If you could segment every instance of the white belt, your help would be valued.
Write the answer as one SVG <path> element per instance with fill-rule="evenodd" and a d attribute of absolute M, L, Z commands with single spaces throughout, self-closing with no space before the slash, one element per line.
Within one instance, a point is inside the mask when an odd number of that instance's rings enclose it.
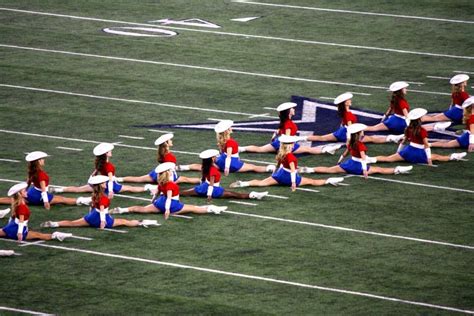
<path fill-rule="evenodd" d="M 20 222 L 18 218 L 15 218 L 15 223 L 17 224 L 21 223 Z M 24 220 L 23 222 L 26 227 L 28 224 L 28 220 Z"/>
<path fill-rule="evenodd" d="M 352 156 L 351 159 L 357 162 L 362 162 L 363 160 L 364 159 L 360 158 Z"/>
<path fill-rule="evenodd" d="M 230 157 L 235 158 L 239 158 L 239 153 L 234 153 L 236 154 L 231 154 Z M 224 152 L 220 155 L 227 157 L 227 153 Z"/>
<path fill-rule="evenodd" d="M 179 200 L 179 195 L 175 195 L 177 196 L 172 196 L 172 200 L 180 201 Z"/>
<path fill-rule="evenodd" d="M 33 188 L 38 191 L 42 192 L 42 189 L 40 188 L 38 188 L 34 186 Z M 46 192 L 48 192 L 48 190 L 49 186 L 46 186 Z"/>
<path fill-rule="evenodd" d="M 281 167 L 281 169 L 282 169 L 290 173 L 291 173 L 291 169 L 285 168 L 286 167 Z"/>
<path fill-rule="evenodd" d="M 215 182 L 213 186 L 218 187 L 220 186 L 220 182 Z M 206 178 L 206 181 L 205 182 L 210 185 L 210 183 Z"/>
<path fill-rule="evenodd" d="M 459 109 L 462 109 L 462 106 L 460 105 L 454 104 L 453 106 Z"/>
<path fill-rule="evenodd" d="M 103 212 L 105 212 L 107 215 L 109 212 L 109 208 L 105 208 Z M 94 208 L 96 211 L 100 213 L 100 209 Z"/>
<path fill-rule="evenodd" d="M 402 119 L 405 119 L 405 116 L 397 114 L 392 114 L 395 116 Z"/>
<path fill-rule="evenodd" d="M 423 144 L 413 143 L 415 142 L 410 142 L 410 146 L 415 147 L 413 148 L 423 149 L 425 148 Z"/>

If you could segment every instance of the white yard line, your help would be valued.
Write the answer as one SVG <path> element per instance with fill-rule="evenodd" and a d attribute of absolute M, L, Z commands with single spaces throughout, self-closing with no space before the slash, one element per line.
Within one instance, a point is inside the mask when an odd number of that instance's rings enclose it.
<path fill-rule="evenodd" d="M 33 311 L 29 310 L 13 308 L 10 307 L 0 306 L 0 310 L 9 311 L 19 313 L 21 313 L 33 315 L 52 316 L 54 316 L 54 314 L 50 314 L 46 313 Z"/>
<path fill-rule="evenodd" d="M 456 73 L 469 74 L 474 74 L 474 72 L 462 71 L 457 70 L 452 72 Z"/>
<path fill-rule="evenodd" d="M 303 288 L 325 291 L 334 293 L 350 295 L 400 303 L 405 304 L 430 308 L 464 313 L 469 314 L 474 314 L 474 311 L 461 309 L 453 307 L 414 301 L 368 293 L 329 287 L 290 281 L 239 273 L 195 266 L 175 263 L 143 258 L 115 254 L 62 246 L 58 246 L 47 244 L 39 244 L 35 246 L 80 253 L 98 256 L 118 259 L 139 262 L 143 263 L 198 271 L 202 272 L 215 274 L 258 281 L 268 282 L 278 284 Z M 11 241 L 6 239 L 0 239 L 6 241 Z"/>
<path fill-rule="evenodd" d="M 426 83 L 420 82 L 406 81 L 407 83 L 412 84 L 419 85 L 423 85 Z"/>
<path fill-rule="evenodd" d="M 10 159 L 0 159 L 0 161 L 4 162 L 8 162 L 19 163 L 22 161 Z"/>
<path fill-rule="evenodd" d="M 144 137 L 131 136 L 125 135 L 118 135 L 118 137 L 130 139 L 140 140 L 144 140 Z"/>
<path fill-rule="evenodd" d="M 466 59 L 473 60 L 474 56 L 463 56 L 426 52 L 414 51 L 390 48 L 376 47 L 359 45 L 355 45 L 327 42 L 277 37 L 227 32 L 185 28 L 181 27 L 175 27 L 160 25 L 160 28 L 166 28 L 176 30 L 204 33 L 219 35 L 226 35 L 236 37 L 262 39 L 287 42 L 329 46 L 349 48 L 366 50 L 387 52 L 391 53 L 410 54 L 424 56 L 461 59 Z M 95 18 L 60 14 L 35 11 L 22 10 L 7 8 L 0 8 L 0 10 L 14 12 L 66 18 L 82 20 L 107 22 L 131 25 L 149 26 L 156 27 L 157 25 L 153 24 L 139 23 Z"/>
<path fill-rule="evenodd" d="M 390 234 L 361 230 L 338 226 L 329 225 L 311 222 L 281 218 L 248 213 L 244 213 L 231 211 L 226 210 L 225 213 L 227 213 L 241 216 L 245 216 L 288 223 L 311 226 L 329 229 L 372 235 L 405 240 L 447 246 L 467 249 L 474 250 L 474 246 L 464 245 L 432 240 L 418 238 L 398 235 Z M 5 179 L 0 179 L 0 181 L 5 182 L 17 183 L 21 181 Z M 131 196 L 119 195 L 119 196 L 137 200 L 141 200 L 141 198 Z M 349 175 L 345 178 L 353 177 L 355 175 Z"/>
<path fill-rule="evenodd" d="M 107 228 L 102 229 L 105 231 L 117 233 L 121 233 L 124 234 L 129 232 L 126 230 L 122 230 Z"/>
<path fill-rule="evenodd" d="M 70 238 L 81 240 L 92 241 L 93 239 L 93 238 L 78 236 L 73 234 Z"/>
<path fill-rule="evenodd" d="M 170 131 L 159 130 L 151 129 L 147 130 L 151 132 L 162 133 L 166 133 L 164 134 L 170 133 L 174 133 Z"/>
<path fill-rule="evenodd" d="M 45 240 L 37 240 L 39 241 L 29 242 L 25 242 L 27 241 L 21 242 L 22 243 L 18 246 L 23 247 L 29 246 L 31 245 L 40 244 L 45 242 Z"/>
<path fill-rule="evenodd" d="M 154 102 L 139 100 L 127 99 L 94 95 L 78 93 L 56 90 L 38 88 L 15 85 L 4 84 L 0 84 L 0 87 L 12 88 L 17 89 L 27 90 L 39 92 L 43 92 L 74 96 L 90 98 L 105 100 L 116 101 L 131 103 L 159 106 L 165 107 L 185 109 L 195 111 L 211 112 L 237 115 L 250 116 L 260 116 L 260 114 L 229 111 L 199 107 L 194 107 L 178 105 L 174 105 L 165 103 Z"/>
<path fill-rule="evenodd" d="M 432 76 L 426 76 L 426 78 L 435 79 L 448 80 L 452 79 L 448 77 Z"/>
<path fill-rule="evenodd" d="M 276 195 L 268 194 L 267 197 L 271 197 L 279 199 L 289 199 L 288 197 L 284 196 Z"/>
<path fill-rule="evenodd" d="M 308 192 L 319 193 L 320 191 L 312 189 L 304 188 L 297 187 L 296 190 L 304 191 Z"/>
<path fill-rule="evenodd" d="M 184 215 L 174 214 L 170 214 L 170 216 L 178 218 L 189 219 L 193 219 L 193 217 Z"/>
<path fill-rule="evenodd" d="M 474 24 L 474 21 L 458 20 L 452 19 L 438 18 L 418 16 L 405 15 L 382 13 L 374 12 L 358 11 L 338 9 L 334 9 L 315 7 L 302 6 L 283 4 L 265 3 L 252 1 L 240 0 L 232 0 L 232 2 L 237 3 L 257 5 L 275 7 L 306 10 L 319 11 L 337 13 L 343 13 L 365 15 L 375 16 L 392 17 L 406 19 L 424 20 L 433 21 L 447 22 L 467 24 Z"/>
<path fill-rule="evenodd" d="M 373 94 L 365 93 L 355 92 L 351 92 L 352 94 L 357 95 L 367 96 L 371 96 Z"/>
<path fill-rule="evenodd" d="M 387 91 L 387 87 L 383 86 L 368 85 L 322 80 L 295 77 L 242 71 L 211 67 L 197 66 L 182 64 L 160 62 L 148 60 L 143 60 L 119 57 L 99 55 L 53 50 L 0 44 L 0 47 L 46 52 L 77 56 L 98 58 L 123 61 L 179 67 L 235 74 L 258 77 L 295 81 L 327 84 L 334 85 L 357 87 L 372 89 L 377 89 Z M 134 100 L 129 100 L 118 98 L 112 98 L 53 90 L 36 88 L 5 84 L 0 84 L 0 86 L 14 88 L 39 91 L 73 95 L 118 101 L 124 101 L 136 103 L 150 104 L 171 107 L 196 110 L 198 108 L 183 106 L 179 106 L 160 103 Z M 199 108 L 204 111 L 233 114 L 253 116 L 260 116 L 267 117 L 267 115 L 235 112 L 211 109 Z M 448 93 L 410 89 L 411 92 L 439 95 L 452 95 Z"/>
<path fill-rule="evenodd" d="M 231 203 L 245 205 L 252 206 L 256 206 L 259 204 L 254 203 L 239 201 L 230 200 L 227 202 Z"/>
<path fill-rule="evenodd" d="M 60 149 L 72 151 L 83 151 L 83 149 L 75 148 L 73 148 L 67 147 L 58 146 L 55 148 Z"/>
<path fill-rule="evenodd" d="M 333 100 L 336 98 L 334 97 L 330 97 L 320 96 L 319 99 Z"/>

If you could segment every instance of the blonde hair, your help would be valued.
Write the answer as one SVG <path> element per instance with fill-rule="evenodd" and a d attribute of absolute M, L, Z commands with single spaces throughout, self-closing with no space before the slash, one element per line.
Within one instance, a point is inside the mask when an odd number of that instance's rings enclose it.
<path fill-rule="evenodd" d="M 467 124 L 468 120 L 469 122 L 470 117 L 472 114 L 472 105 L 469 106 L 464 108 L 463 111 L 463 124 Z"/>
<path fill-rule="evenodd" d="M 12 214 L 11 216 L 14 217 L 16 217 L 16 214 L 18 206 L 22 203 L 23 199 L 20 192 L 17 192 L 12 198 L 11 206 Z"/>
<path fill-rule="evenodd" d="M 103 190 L 104 191 L 101 184 L 95 184 L 97 185 L 93 185 L 92 200 L 91 206 L 93 207 L 98 206 L 100 209 L 100 199 L 103 194 Z"/>
<path fill-rule="evenodd" d="M 230 139 L 230 131 L 229 129 L 221 133 L 216 134 L 217 144 L 218 148 L 223 152 L 225 150 L 225 146 L 226 142 Z"/>
<path fill-rule="evenodd" d="M 164 185 L 170 181 L 170 179 L 169 181 L 170 175 L 168 169 L 167 171 L 160 173 L 158 179 L 158 184 L 162 186 L 163 185 Z"/>
<path fill-rule="evenodd" d="M 170 152 L 169 147 L 168 141 L 165 142 L 159 145 L 157 152 L 157 162 L 159 163 L 163 162 L 164 158 L 165 155 Z"/>
<path fill-rule="evenodd" d="M 279 167 L 284 159 L 288 154 L 292 152 L 293 146 L 293 144 L 292 143 L 288 144 L 282 143 L 281 142 L 279 150 L 276 156 L 277 167 Z"/>

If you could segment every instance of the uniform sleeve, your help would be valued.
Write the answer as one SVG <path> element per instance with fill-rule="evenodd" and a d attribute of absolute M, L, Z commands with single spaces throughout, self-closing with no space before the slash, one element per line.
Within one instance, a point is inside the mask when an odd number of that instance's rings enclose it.
<path fill-rule="evenodd" d="M 28 206 L 24 204 L 20 204 L 17 209 L 16 212 L 17 216 L 23 215 L 26 218 L 28 218 L 30 214 L 30 212 Z"/>
<path fill-rule="evenodd" d="M 346 126 L 349 121 L 352 123 L 357 123 L 357 119 L 355 115 L 351 112 L 346 112 L 345 118 L 346 120 Z"/>
<path fill-rule="evenodd" d="M 49 181 L 49 177 L 46 172 L 42 171 L 40 171 L 38 175 L 38 182 L 45 181 L 47 185 Z"/>
<path fill-rule="evenodd" d="M 401 110 L 405 109 L 409 110 L 409 105 L 407 101 L 403 99 L 401 99 L 399 103 L 399 107 Z"/>
<path fill-rule="evenodd" d="M 288 165 L 289 166 L 292 161 L 295 165 L 295 168 L 297 168 L 297 165 L 298 161 L 296 157 L 296 156 L 291 153 L 289 153 L 286 158 Z"/>
<path fill-rule="evenodd" d="M 99 207 L 100 209 L 100 206 L 104 206 L 104 208 L 108 208 L 110 205 L 110 201 L 108 197 L 107 196 L 103 196 L 100 198 L 99 205 L 100 203 Z"/>
<path fill-rule="evenodd" d="M 107 163 L 105 166 L 104 170 L 106 171 L 106 175 L 108 175 L 108 173 L 113 173 L 111 174 L 115 175 L 115 168 L 113 164 L 111 163 Z"/>
<path fill-rule="evenodd" d="M 232 154 L 238 153 L 238 143 L 233 139 L 229 139 L 226 143 L 225 147 L 227 152 L 227 148 L 232 148 Z"/>
<path fill-rule="evenodd" d="M 460 94 L 460 98 L 462 102 L 461 103 L 460 105 L 462 105 L 463 102 L 468 98 L 469 98 L 469 94 L 465 91 L 462 91 Z"/>
<path fill-rule="evenodd" d="M 421 128 L 420 131 L 420 138 L 423 139 L 428 137 L 428 132 L 423 128 Z"/>
<path fill-rule="evenodd" d="M 361 142 L 358 142 L 358 148 L 359 152 L 367 152 L 367 148 L 365 144 Z"/>

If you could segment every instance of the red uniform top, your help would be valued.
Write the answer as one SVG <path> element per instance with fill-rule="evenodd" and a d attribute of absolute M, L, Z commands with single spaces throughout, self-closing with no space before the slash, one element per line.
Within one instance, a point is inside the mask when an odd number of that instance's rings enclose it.
<path fill-rule="evenodd" d="M 469 98 L 469 94 L 467 92 L 463 91 L 462 91 L 458 93 L 452 93 L 452 100 L 453 104 L 461 106 L 466 99 Z"/>
<path fill-rule="evenodd" d="M 363 143 L 359 141 L 354 145 L 356 146 L 351 146 L 349 150 L 352 157 L 361 158 L 361 153 L 362 151 L 366 153 L 367 152 L 367 148 L 364 143 Z"/>
<path fill-rule="evenodd" d="M 34 186 L 38 188 L 42 187 L 40 185 L 41 180 L 42 181 L 44 181 L 46 186 L 50 185 L 49 184 L 49 177 L 47 173 L 42 170 L 41 169 L 38 173 L 37 180 L 35 181 L 33 181 Z"/>
<path fill-rule="evenodd" d="M 221 173 L 220 172 L 215 166 L 211 166 L 211 167 L 208 174 L 206 176 L 206 180 L 210 181 L 211 177 L 214 176 L 214 183 L 216 183 L 220 182 L 221 177 Z"/>
<path fill-rule="evenodd" d="M 466 128 L 469 132 L 470 130 L 470 126 L 474 124 L 474 114 L 471 114 L 470 118 L 469 119 L 466 124 Z"/>
<path fill-rule="evenodd" d="M 170 152 L 168 152 L 168 153 L 164 155 L 165 156 L 161 159 L 160 163 L 171 162 L 175 164 L 177 164 L 177 160 L 174 154 Z"/>
<path fill-rule="evenodd" d="M 30 214 L 31 214 L 29 209 L 27 205 L 23 203 L 21 204 L 19 204 L 16 210 L 16 215 L 15 217 L 19 219 L 20 215 L 23 215 L 25 221 L 29 220 Z"/>
<path fill-rule="evenodd" d="M 394 113 L 400 115 L 404 116 L 403 109 L 407 109 L 407 111 L 410 111 L 410 107 L 408 103 L 405 99 L 400 99 L 397 103 L 393 104 L 393 109 Z"/>
<path fill-rule="evenodd" d="M 286 134 L 286 130 L 289 129 L 290 129 L 290 136 L 293 136 L 297 134 L 298 128 L 296 124 L 290 119 L 288 119 L 283 123 L 283 127 L 278 130 L 278 135 L 281 135 Z"/>
<path fill-rule="evenodd" d="M 427 132 L 424 128 L 420 128 L 420 132 L 418 136 L 413 135 L 412 129 L 407 129 L 406 134 L 406 138 L 411 142 L 419 144 L 424 144 L 423 139 L 428 137 L 428 133 Z"/>
<path fill-rule="evenodd" d="M 112 173 L 112 175 L 115 175 L 115 168 L 113 164 L 109 162 L 106 162 L 99 172 L 101 175 L 108 176 L 109 173 Z"/>
<path fill-rule="evenodd" d="M 290 164 L 292 162 L 294 163 L 295 169 L 297 169 L 298 163 L 296 156 L 292 153 L 288 153 L 281 162 L 281 164 L 284 168 L 291 169 Z"/>
<path fill-rule="evenodd" d="M 230 138 L 231 139 L 228 139 L 224 146 L 224 148 L 223 152 L 226 153 L 228 148 L 232 148 L 232 153 L 230 154 L 234 154 L 238 153 L 238 144 L 234 139 Z"/>
<path fill-rule="evenodd" d="M 348 126 L 348 122 L 351 122 L 352 124 L 357 123 L 357 119 L 355 115 L 351 112 L 350 111 L 346 111 L 342 119 L 342 125 Z"/>
<path fill-rule="evenodd" d="M 93 206 L 93 208 L 97 208 L 95 209 L 100 210 L 100 206 L 103 206 L 104 208 L 105 209 L 109 207 L 110 206 L 110 202 L 109 198 L 105 195 L 101 195 L 99 201 L 99 203 L 95 203 Z"/>
<path fill-rule="evenodd" d="M 172 192 L 172 196 L 178 196 L 179 194 L 179 186 L 175 183 L 171 181 L 170 181 L 166 183 L 166 184 L 158 186 L 158 191 L 166 196 L 167 196 L 167 191 L 171 190 Z"/>

